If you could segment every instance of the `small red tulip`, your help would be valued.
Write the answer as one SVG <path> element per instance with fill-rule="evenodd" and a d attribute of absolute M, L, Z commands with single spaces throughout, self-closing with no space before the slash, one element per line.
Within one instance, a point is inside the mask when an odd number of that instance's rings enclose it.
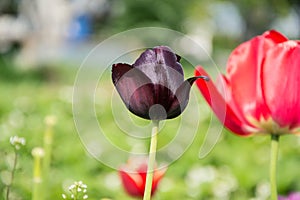
<path fill-rule="evenodd" d="M 171 119 L 180 115 L 186 107 L 188 103 L 190 89 L 195 80 L 201 78 L 207 80 L 207 77 L 194 77 L 184 80 L 183 70 L 180 61 L 181 57 L 175 54 L 169 47 L 163 46 L 158 46 L 144 51 L 136 61 L 132 65 L 121 63 L 113 64 L 112 69 L 112 80 L 121 98 L 128 109 L 134 114 L 145 119 L 158 120 Z"/>
<path fill-rule="evenodd" d="M 145 188 L 147 171 L 147 159 L 143 159 L 136 162 L 138 160 L 129 160 L 127 164 L 123 166 L 119 169 L 119 172 L 123 186 L 125 190 L 130 196 L 137 197 L 143 197 Z M 155 192 L 159 183 L 166 171 L 166 167 L 162 169 L 155 169 L 153 176 L 152 189 L 151 194 L 152 196 Z"/>
<path fill-rule="evenodd" d="M 197 86 L 215 113 L 228 129 L 237 134 L 245 136 L 256 133 L 281 134 L 292 133 L 299 134 L 300 121 L 300 42 L 289 40 L 284 36 L 278 32 L 272 30 L 265 33 L 239 45 L 230 55 L 227 65 L 226 75 L 220 75 L 217 87 L 211 82 L 203 82 L 197 81 Z M 202 67 L 198 67 L 195 72 L 196 76 L 202 75 L 208 76 Z M 217 89 L 223 87 L 223 90 Z"/>

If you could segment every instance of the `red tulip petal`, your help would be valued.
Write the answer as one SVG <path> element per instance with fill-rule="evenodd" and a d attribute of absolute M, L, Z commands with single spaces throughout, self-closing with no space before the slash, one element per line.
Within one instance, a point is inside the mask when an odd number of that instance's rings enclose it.
<path fill-rule="evenodd" d="M 154 194 L 157 188 L 158 184 L 164 175 L 167 169 L 168 168 L 164 168 L 162 169 L 155 169 L 154 171 L 152 185 L 152 195 Z M 147 163 L 143 163 L 139 168 L 138 170 L 137 170 L 140 176 L 144 181 L 144 186 L 142 187 L 145 187 L 147 172 L 146 174 L 147 170 Z"/>
<path fill-rule="evenodd" d="M 213 83 L 210 78 L 210 81 L 207 82 L 199 80 L 200 81 L 196 81 L 196 83 L 200 91 L 216 115 L 219 119 L 228 129 L 237 134 L 245 136 L 250 134 L 243 129 L 243 124 L 241 120 L 237 116 L 226 102 Z M 198 68 L 194 71 L 196 76 L 200 76 L 200 75 L 209 77 L 202 67 L 196 67 Z"/>
<path fill-rule="evenodd" d="M 142 162 L 140 163 L 135 163 L 135 168 L 136 173 L 129 173 L 125 170 L 134 166 L 126 165 L 125 165 L 121 168 L 120 168 L 119 172 L 122 182 L 123 185 L 127 193 L 131 195 L 132 196 L 139 197 L 143 197 L 146 182 L 147 168 L 147 160 L 142 160 Z M 151 194 L 153 195 L 155 192 L 160 181 L 165 173 L 167 169 L 168 168 L 163 168 L 161 169 L 155 169 L 153 175 L 152 189 Z"/>
<path fill-rule="evenodd" d="M 152 190 L 152 194 L 154 194 L 154 192 L 155 192 L 160 181 L 163 177 L 167 169 L 168 168 L 164 168 L 162 169 L 156 170 L 154 171 L 153 180 Z"/>
<path fill-rule="evenodd" d="M 300 57 L 300 43 L 295 41 L 289 41 L 278 45 L 270 50 L 267 54 L 263 64 L 262 75 L 264 95 L 267 104 L 270 110 L 273 119 L 281 126 L 288 126 L 292 128 L 300 125 Z"/>
<path fill-rule="evenodd" d="M 144 191 L 144 181 L 141 176 L 137 173 L 128 173 L 122 170 L 119 171 L 121 177 L 122 183 L 127 193 L 132 196 L 139 197 L 143 197 Z"/>
<path fill-rule="evenodd" d="M 242 123 L 249 125 L 247 126 L 252 126 L 241 112 L 240 113 L 239 107 L 236 103 L 232 96 L 232 89 L 230 84 L 229 83 L 228 79 L 223 75 L 221 75 L 217 78 L 216 85 L 218 88 L 218 90 L 223 97 L 225 101 L 229 106 L 232 110 L 235 115 L 236 115 L 238 119 L 240 119 Z"/>
<path fill-rule="evenodd" d="M 148 160 L 145 160 L 145 162 L 140 164 L 140 165 L 136 171 L 137 171 L 144 181 L 145 183 L 146 179 L 147 172 L 148 166 L 147 168 L 148 164 Z"/>
<path fill-rule="evenodd" d="M 242 114 L 239 115 L 249 116 L 253 117 L 259 120 L 261 116 L 267 117 L 270 114 L 263 100 L 262 96 L 260 76 L 261 68 L 261 64 L 266 52 L 272 47 L 281 42 L 287 41 L 287 38 L 275 31 L 268 31 L 263 34 L 252 39 L 239 45 L 231 54 L 228 61 L 227 68 L 228 79 L 231 86 L 232 92 L 232 97 L 237 106 L 237 110 Z"/>

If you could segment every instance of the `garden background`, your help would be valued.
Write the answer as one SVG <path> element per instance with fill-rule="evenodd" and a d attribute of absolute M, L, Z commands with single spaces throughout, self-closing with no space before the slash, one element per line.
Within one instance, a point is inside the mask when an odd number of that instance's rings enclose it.
<path fill-rule="evenodd" d="M 67 188 L 75 181 L 82 180 L 88 187 L 89 199 L 131 199 L 123 190 L 117 171 L 108 167 L 91 156 L 86 150 L 79 137 L 74 123 L 72 109 L 72 99 L 73 85 L 80 65 L 91 49 L 105 39 L 120 32 L 135 28 L 149 26 L 166 28 L 182 32 L 201 44 L 207 51 L 208 55 L 197 55 L 207 68 L 212 67 L 211 59 L 222 72 L 226 66 L 226 60 L 232 50 L 242 42 L 269 29 L 276 29 L 292 39 L 300 39 L 300 1 L 269 0 L 263 1 L 242 0 L 238 1 L 176 1 L 93 0 L 71 1 L 54 0 L 42 1 L 16 0 L 1 0 L 0 5 L 0 155 L 0 199 L 4 199 L 7 184 L 14 156 L 14 150 L 9 141 L 10 136 L 17 135 L 26 139 L 26 144 L 19 152 L 19 157 L 14 181 L 11 188 L 11 199 L 31 199 L 33 182 L 33 158 L 31 152 L 34 147 L 43 146 L 43 139 L 47 126 L 44 119 L 48 116 L 54 116 L 57 120 L 53 128 L 53 138 L 51 162 L 45 195 L 45 199 L 61 199 L 62 193 L 68 193 Z M 198 100 L 201 107 L 201 121 L 197 135 L 188 149 L 179 159 L 170 165 L 153 199 L 236 199 L 240 200 L 247 199 L 266 200 L 269 194 L 268 171 L 270 138 L 262 136 L 243 138 L 224 130 L 217 144 L 204 159 L 197 157 L 205 136 L 205 131 L 210 124 L 212 114 L 209 108 L 198 92 Z M 300 157 L 300 139 L 294 136 L 284 136 L 280 142 L 278 188 L 280 194 L 286 194 L 290 192 L 300 190 Z M 101 82 L 101 88 L 106 88 L 94 107 L 100 120 L 104 120 L 103 127 L 109 133 L 107 137 L 114 143 L 130 150 L 132 144 L 126 142 L 126 135 L 120 137 L 119 130 L 114 124 L 114 117 L 111 112 L 111 102 L 110 95 L 114 88 L 109 76 L 105 76 Z M 178 123 L 178 119 L 166 121 L 165 129 L 159 139 L 159 146 L 164 146 L 174 137 L 172 129 Z M 193 75 L 193 67 L 187 63 L 183 65 L 186 78 Z M 101 60 L 96 58 L 92 67 L 101 68 L 110 67 L 101 65 Z M 108 52 L 113 51 L 123 45 L 131 44 L 114 44 Z M 133 117 L 139 124 L 148 122 Z M 187 115 L 193 121 L 193 115 Z"/>

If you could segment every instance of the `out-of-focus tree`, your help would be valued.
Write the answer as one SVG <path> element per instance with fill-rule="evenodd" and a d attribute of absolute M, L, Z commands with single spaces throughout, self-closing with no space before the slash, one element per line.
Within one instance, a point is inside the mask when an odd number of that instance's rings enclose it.
<path fill-rule="evenodd" d="M 288 0 L 289 3 L 292 8 L 294 8 L 295 11 L 298 17 L 298 23 L 300 28 L 300 1 L 298 0 Z M 299 36 L 300 38 L 300 35 Z"/>
<path fill-rule="evenodd" d="M 146 26 L 160 26 L 170 28 L 176 30 L 180 30 L 182 29 L 181 25 L 186 16 L 185 15 L 186 10 L 189 4 L 183 1 L 173 0 L 175 1 L 163 0 L 158 1 L 154 0 L 145 0 L 141 1 L 129 0 L 119 1 L 121 0 L 115 0 L 113 3 L 111 19 L 109 24 L 114 31 L 123 31 L 132 28 Z"/>
<path fill-rule="evenodd" d="M 237 6 L 244 21 L 245 25 L 244 33 L 242 39 L 245 40 L 256 35 L 260 34 L 270 27 L 273 21 L 280 16 L 288 14 L 289 10 L 291 6 L 288 1 L 284 0 L 267 0 L 263 1 L 243 0 L 234 0 L 233 3 Z M 297 2 L 299 0 L 294 0 Z"/>
<path fill-rule="evenodd" d="M 0 3 L 0 15 L 6 14 L 15 15 L 17 14 L 18 8 L 18 2 L 20 1 L 16 0 L 1 0 Z"/>

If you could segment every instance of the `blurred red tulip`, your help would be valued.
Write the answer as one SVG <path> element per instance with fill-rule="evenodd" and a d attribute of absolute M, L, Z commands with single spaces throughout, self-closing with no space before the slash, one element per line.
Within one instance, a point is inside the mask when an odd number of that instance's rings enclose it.
<path fill-rule="evenodd" d="M 300 123 L 300 42 L 289 40 L 284 36 L 278 32 L 272 30 L 265 33 L 239 45 L 230 55 L 227 65 L 226 75 L 221 75 L 218 80 L 217 87 L 211 82 L 196 81 L 197 86 L 215 113 L 228 129 L 239 135 L 245 136 L 257 133 L 280 134 L 292 133 L 296 134 L 299 133 Z M 196 76 L 202 75 L 209 76 L 200 65 L 195 72 Z"/>
<path fill-rule="evenodd" d="M 147 159 L 138 160 L 134 159 L 133 160 L 129 160 L 127 164 L 123 166 L 119 169 L 119 173 L 122 181 L 123 186 L 125 190 L 130 196 L 137 197 L 143 197 L 146 182 L 147 168 Z M 166 167 L 161 169 L 155 169 L 153 176 L 152 189 L 152 195 L 154 194 L 156 190 L 159 183 L 166 171 Z"/>

